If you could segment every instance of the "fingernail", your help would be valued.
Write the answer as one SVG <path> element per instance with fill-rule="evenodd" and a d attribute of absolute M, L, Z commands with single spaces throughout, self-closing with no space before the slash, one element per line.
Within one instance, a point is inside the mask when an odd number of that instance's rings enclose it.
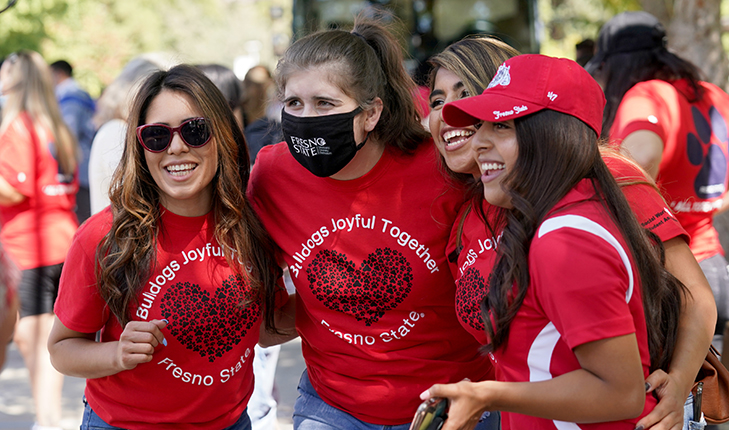
<path fill-rule="evenodd" d="M 420 399 L 422 400 L 426 400 L 430 398 L 431 397 L 429 391 L 430 390 L 426 390 L 420 394 Z"/>
<path fill-rule="evenodd" d="M 635 428 L 635 430 L 644 430 L 644 426 L 642 425 L 637 425 Z M 647 385 L 649 385 L 648 383 Z"/>
<path fill-rule="evenodd" d="M 167 319 L 163 319 L 161 320 L 167 324 L 169 324 L 169 321 Z"/>
<path fill-rule="evenodd" d="M 168 346 L 167 345 L 166 337 L 165 339 L 164 337 L 162 342 L 164 346 Z"/>
<path fill-rule="evenodd" d="M 651 384 L 649 382 L 645 382 L 645 390 L 647 391 L 651 388 Z M 642 428 L 639 430 L 643 430 Z"/>

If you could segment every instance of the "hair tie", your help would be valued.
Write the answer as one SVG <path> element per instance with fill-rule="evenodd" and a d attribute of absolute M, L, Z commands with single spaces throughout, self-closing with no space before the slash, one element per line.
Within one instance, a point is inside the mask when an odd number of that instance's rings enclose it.
<path fill-rule="evenodd" d="M 376 47 L 372 45 L 368 39 L 367 39 L 361 34 L 357 32 L 353 31 L 351 31 L 351 34 L 356 36 L 360 38 L 369 46 L 375 51 L 375 54 L 377 54 L 378 50 L 374 48 Z"/>

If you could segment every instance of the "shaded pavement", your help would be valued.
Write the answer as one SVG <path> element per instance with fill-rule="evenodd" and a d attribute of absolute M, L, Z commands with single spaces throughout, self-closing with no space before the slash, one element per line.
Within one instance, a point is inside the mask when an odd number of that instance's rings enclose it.
<path fill-rule="evenodd" d="M 8 350 L 7 360 L 5 366 L 0 374 L 0 430 L 29 430 L 34 423 L 33 404 L 29 381 L 28 372 L 15 345 L 11 344 Z M 275 394 L 278 400 L 278 430 L 289 430 L 293 428 L 292 421 L 293 405 L 297 395 L 296 389 L 299 378 L 305 366 L 301 353 L 300 341 L 298 338 L 283 345 L 280 352 L 275 381 Z M 85 383 L 85 379 L 65 376 L 63 394 L 63 415 L 61 424 L 64 430 L 79 430 L 83 409 L 83 405 L 81 400 Z"/>

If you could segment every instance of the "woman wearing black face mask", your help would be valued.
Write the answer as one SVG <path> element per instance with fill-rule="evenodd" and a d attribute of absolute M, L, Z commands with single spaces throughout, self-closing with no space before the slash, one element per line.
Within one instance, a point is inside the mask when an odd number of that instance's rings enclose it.
<path fill-rule="evenodd" d="M 419 403 L 418 395 L 435 381 L 481 380 L 489 376 L 487 361 L 478 351 L 479 346 L 458 323 L 454 309 L 455 289 L 444 252 L 451 225 L 462 201 L 463 191 L 445 182 L 439 170 L 435 150 L 420 122 L 413 96 L 414 84 L 403 68 L 399 43 L 378 23 L 357 21 L 353 31 L 329 30 L 302 38 L 289 48 L 277 68 L 277 82 L 284 106 L 282 126 L 286 142 L 264 148 L 258 155 L 249 185 L 253 205 L 282 252 L 280 258 L 288 267 L 298 293 L 297 327 L 308 369 L 301 378 L 293 425 L 300 430 L 342 428 L 367 429 L 385 426 L 406 430 Z M 479 428 L 497 424 L 486 419 Z"/>

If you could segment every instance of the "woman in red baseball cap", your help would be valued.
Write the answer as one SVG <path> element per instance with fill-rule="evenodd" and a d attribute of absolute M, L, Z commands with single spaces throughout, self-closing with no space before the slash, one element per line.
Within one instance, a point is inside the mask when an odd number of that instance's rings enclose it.
<path fill-rule="evenodd" d="M 467 418 L 477 419 L 483 410 L 503 410 L 503 428 L 563 428 L 564 422 L 593 423 L 573 428 L 635 428 L 639 417 L 649 413 L 657 401 L 645 392 L 643 384 L 651 369 L 668 367 L 675 342 L 684 287 L 665 270 L 600 154 L 597 142 L 605 97 L 596 82 L 575 62 L 536 55 L 522 55 L 506 61 L 482 95 L 455 101 L 442 108 L 445 121 L 455 127 L 480 124 L 471 144 L 476 148 L 485 198 L 493 209 L 485 217 L 492 232 L 501 232 L 490 244 L 498 247 L 485 306 L 491 318 L 485 322 L 499 381 L 434 386 L 421 397 L 442 396 L 455 400 L 444 429 L 468 428 Z"/>
<path fill-rule="evenodd" d="M 467 186 L 473 193 L 470 203 L 461 208 L 446 251 L 456 283 L 456 309 L 463 327 L 484 345 L 488 343 L 481 314 L 480 301 L 487 292 L 487 279 L 495 257 L 498 234 L 494 235 L 485 228 L 483 219 L 489 205 L 483 198 L 478 166 L 471 153 L 471 141 L 477 129 L 474 125 L 456 127 L 443 121 L 442 108 L 446 103 L 479 94 L 485 89 L 497 72 L 498 64 L 519 53 L 499 40 L 489 37 L 475 37 L 455 42 L 430 60 L 433 66 L 430 79 L 430 129 L 448 175 Z M 669 373 L 657 368 L 646 381 L 649 393 L 655 391 L 659 400 L 655 409 L 637 424 L 646 428 L 659 424 L 671 428 L 684 424 L 684 404 L 693 384 L 694 377 L 704 360 L 702 352 L 708 347 L 716 318 L 715 306 L 709 285 L 687 244 L 689 237 L 676 218 L 665 210 L 666 204 L 652 183 L 635 163 L 601 144 L 603 158 L 618 182 L 641 225 L 659 237 L 665 249 L 665 266 L 686 285 L 691 294 L 686 298 L 681 319 L 679 336 Z"/>

